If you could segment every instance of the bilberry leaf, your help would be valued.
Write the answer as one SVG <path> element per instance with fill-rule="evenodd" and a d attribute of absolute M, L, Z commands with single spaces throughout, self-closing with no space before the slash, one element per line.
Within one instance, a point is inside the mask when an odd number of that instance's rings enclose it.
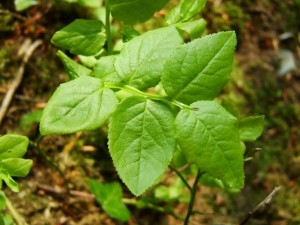
<path fill-rule="evenodd" d="M 239 124 L 240 138 L 243 141 L 248 141 L 250 142 L 254 141 L 260 136 L 263 131 L 264 125 L 264 116 L 253 116 L 240 120 Z"/>
<path fill-rule="evenodd" d="M 7 171 L 10 175 L 11 176 L 19 177 L 23 177 L 27 176 L 32 166 L 32 160 L 19 158 L 8 158 L 0 161 L 0 165 L 1 169 Z"/>
<path fill-rule="evenodd" d="M 190 20 L 190 19 L 198 14 L 204 7 L 206 3 L 206 0 L 181 0 L 179 5 L 178 5 L 171 10 L 167 15 L 166 18 L 166 22 L 169 24 L 174 24 L 176 23 Z"/>
<path fill-rule="evenodd" d="M 5 135 L 0 137 L 0 160 L 10 158 L 20 158 L 24 156 L 27 150 L 28 144 L 29 144 L 29 140 L 28 138 L 24 136 L 18 135 L 8 134 L 10 135 Z"/>
<path fill-rule="evenodd" d="M 95 180 L 91 180 L 90 183 L 90 191 L 95 195 L 96 199 L 100 204 L 106 213 L 112 217 L 121 221 L 125 221 L 129 220 L 130 216 L 130 212 L 126 206 L 122 201 L 122 189 L 120 183 L 115 182 L 109 183 L 105 183 L 103 184 Z"/>
<path fill-rule="evenodd" d="M 175 122 L 177 141 L 186 158 L 191 162 L 196 164 L 199 169 L 220 180 L 226 185 L 232 188 L 241 189 L 244 184 L 243 155 L 244 151 L 240 142 L 238 123 L 238 120 L 225 110 L 224 108 L 213 101 L 199 101 L 190 105 L 196 110 L 185 109 L 181 110 L 178 115 Z"/>
<path fill-rule="evenodd" d="M 19 186 L 10 175 L 7 171 L 3 170 L 0 170 L 0 179 L 4 181 L 9 188 L 14 192 L 19 192 Z"/>
<path fill-rule="evenodd" d="M 231 69 L 233 61 L 233 57 L 236 44 L 236 37 L 234 32 L 222 32 L 211 35 L 208 35 L 181 46 L 176 49 L 166 62 L 162 77 L 162 83 L 165 90 L 170 97 L 188 104 L 200 100 L 212 100 L 218 95 L 230 78 Z"/>
<path fill-rule="evenodd" d="M 101 49 L 105 43 L 106 39 L 105 33 L 103 31 L 103 23 L 99 20 L 91 20 L 77 19 L 62 29 L 56 32 L 52 38 L 51 41 L 53 44 L 61 48 L 68 49 L 72 53 L 78 55 L 82 55 L 89 56 L 97 54 Z"/>
<path fill-rule="evenodd" d="M 122 80 L 117 73 L 114 66 L 114 63 L 116 59 L 116 56 L 112 55 L 107 56 L 101 57 L 93 68 L 92 76 L 94 76 L 106 82 L 122 83 L 121 82 Z"/>
<path fill-rule="evenodd" d="M 145 190 L 154 184 L 164 172 L 169 164 L 176 146 L 174 128 L 174 121 L 175 117 L 172 109 L 166 104 L 162 102 L 149 100 L 142 97 L 133 96 L 125 99 L 118 105 L 110 120 L 109 137 L 109 149 L 115 166 L 121 178 L 133 194 L 138 195 L 142 194 Z"/>
<path fill-rule="evenodd" d="M 79 77 L 82 76 L 90 76 L 92 72 L 91 70 L 80 64 L 71 59 L 65 54 L 61 51 L 59 50 L 57 53 L 57 54 L 63 63 L 67 72 L 69 75 L 70 79 L 74 79 Z"/>
<path fill-rule="evenodd" d="M 43 135 L 50 134 L 65 134 L 85 130 L 92 130 L 100 127 L 108 118 L 114 110 L 117 103 L 116 97 L 113 91 L 104 87 L 102 81 L 96 78 L 85 76 L 87 77 L 80 77 L 76 79 L 60 85 L 54 93 L 45 108 L 41 119 L 40 130 Z"/>
<path fill-rule="evenodd" d="M 127 24 L 134 24 L 138 22 L 143 22 L 149 19 L 154 13 L 155 12 L 163 8 L 169 0 L 110 0 L 109 2 L 112 14 L 115 19 L 123 21 Z"/>
<path fill-rule="evenodd" d="M 35 0 L 14 0 L 14 4 L 15 4 L 16 11 L 21 11 L 26 10 L 26 9 L 31 7 L 32 6 L 36 5 L 39 3 Z"/>
<path fill-rule="evenodd" d="M 184 31 L 188 33 L 192 41 L 193 40 L 199 38 L 200 38 L 203 33 L 204 33 L 206 25 L 206 21 L 204 19 L 201 19 L 193 21 L 189 22 L 181 23 L 176 24 L 176 27 L 179 29 Z"/>
<path fill-rule="evenodd" d="M 183 40 L 179 31 L 173 26 L 171 27 L 162 28 L 147 32 L 134 38 L 130 41 L 126 43 L 120 54 L 117 57 L 115 63 L 115 68 L 123 83 L 131 85 L 139 89 L 145 89 L 154 86 L 159 83 L 164 64 L 176 47 L 182 44 Z"/>

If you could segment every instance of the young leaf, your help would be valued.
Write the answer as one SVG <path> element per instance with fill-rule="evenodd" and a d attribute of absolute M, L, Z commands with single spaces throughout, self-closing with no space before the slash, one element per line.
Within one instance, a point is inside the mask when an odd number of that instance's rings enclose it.
<path fill-rule="evenodd" d="M 109 2 L 112 14 L 112 15 L 115 19 L 123 21 L 127 24 L 134 24 L 138 22 L 143 22 L 149 19 L 154 13 L 155 12 L 163 8 L 169 0 L 110 0 Z"/>
<path fill-rule="evenodd" d="M 200 183 L 205 186 L 213 188 L 218 188 L 223 189 L 225 188 L 223 182 L 220 180 L 211 176 L 208 174 L 203 174 L 199 180 Z"/>
<path fill-rule="evenodd" d="M 114 63 L 116 59 L 116 56 L 112 55 L 108 56 L 101 57 L 97 63 L 93 68 L 92 76 L 96 76 L 95 77 L 107 82 L 121 83 L 122 81 L 122 80 L 117 73 L 114 66 Z"/>
<path fill-rule="evenodd" d="M 15 0 L 14 2 L 16 10 L 17 11 L 22 11 L 26 9 L 31 7 L 32 6 L 37 5 L 37 1 L 35 0 Z"/>
<path fill-rule="evenodd" d="M 176 146 L 174 135 L 174 114 L 171 108 L 164 103 L 150 100 L 140 97 L 133 96 L 125 99 L 118 105 L 110 120 L 109 133 L 109 149 L 115 166 L 121 178 L 133 194 L 138 195 L 142 194 L 145 190 L 154 184 L 166 169 L 169 164 Z"/>
<path fill-rule="evenodd" d="M 161 185 L 155 188 L 154 191 L 154 196 L 157 202 L 157 200 L 163 201 L 169 203 L 182 200 L 185 194 L 184 191 L 186 188 L 185 184 L 182 181 L 182 180 L 178 177 L 172 185 L 168 186 L 164 185 Z M 190 196 L 185 196 L 188 197 Z"/>
<path fill-rule="evenodd" d="M 64 65 L 66 70 L 68 73 L 70 78 L 73 79 L 77 78 L 81 76 L 90 76 L 91 74 L 91 70 L 80 64 L 71 59 L 61 51 L 59 50 L 57 53 L 57 54 L 62 61 Z"/>
<path fill-rule="evenodd" d="M 240 119 L 240 112 L 236 105 L 231 101 L 229 100 L 224 99 L 221 104 L 223 108 L 224 108 L 232 115 L 238 119 Z"/>
<path fill-rule="evenodd" d="M 90 191 L 95 195 L 96 199 L 102 207 L 106 213 L 112 217 L 121 221 L 128 221 L 130 217 L 131 217 L 130 212 L 123 202 L 122 201 L 122 190 L 120 184 L 116 182 L 103 184 L 95 180 L 90 180 Z"/>
<path fill-rule="evenodd" d="M 192 40 L 199 38 L 200 38 L 203 33 L 204 33 L 206 25 L 206 21 L 203 19 L 199 19 L 201 20 L 197 20 L 189 22 L 182 23 L 176 24 L 176 27 L 181 30 L 187 32 Z"/>
<path fill-rule="evenodd" d="M 72 53 L 78 55 L 82 55 L 89 56 L 94 55 L 98 53 L 105 43 L 106 37 L 103 31 L 103 25 L 101 21 L 97 20 L 92 20 L 76 19 L 75 21 L 55 33 L 51 40 L 53 44 L 61 48 L 68 49 Z"/>
<path fill-rule="evenodd" d="M 78 0 L 78 2 L 81 6 L 85 7 L 96 8 L 101 7 L 101 1 L 97 0 Z"/>
<path fill-rule="evenodd" d="M 98 57 L 97 55 L 95 56 L 88 56 L 78 55 L 79 61 L 80 59 L 80 64 L 84 66 L 84 67 L 91 68 L 92 68 L 97 64 L 98 60 L 96 57 Z M 102 53 L 101 54 L 102 50 L 104 53 L 104 49 L 103 49 L 99 52 L 100 56 Z"/>
<path fill-rule="evenodd" d="M 4 170 L 9 173 L 10 176 L 20 177 L 24 177 L 27 176 L 32 166 L 32 160 L 25 159 L 19 158 L 8 158 L 0 161 L 0 166 L 2 170 Z"/>
<path fill-rule="evenodd" d="M 12 158 L 19 158 L 23 157 L 27 150 L 27 148 L 29 143 L 29 139 L 28 138 L 24 136 L 16 135 L 8 134 L 10 135 L 5 135 L 1 137 L 0 138 L 0 161 L 1 159 Z"/>
<path fill-rule="evenodd" d="M 198 14 L 204 7 L 206 3 L 206 0 L 181 0 L 180 4 L 178 5 L 169 12 L 166 17 L 166 22 L 169 24 L 174 24 L 176 23 L 190 20 L 190 19 Z"/>
<path fill-rule="evenodd" d="M 5 214 L 1 216 L 0 219 L 0 224 L 2 225 L 15 225 L 15 223 L 11 216 L 9 214 Z M 2 221 L 2 224 L 1 223 Z"/>
<path fill-rule="evenodd" d="M 200 100 L 212 100 L 217 96 L 230 78 L 231 68 L 233 61 L 234 50 L 236 45 L 236 37 L 234 32 L 221 32 L 212 35 L 208 35 L 181 46 L 176 49 L 166 62 L 162 77 L 162 83 L 165 90 L 169 96 L 182 102 L 188 104 Z"/>
<path fill-rule="evenodd" d="M 14 192 L 19 192 L 19 186 L 13 179 L 9 174 L 9 173 L 3 170 L 0 170 L 0 179 L 3 179 L 7 186 Z"/>
<path fill-rule="evenodd" d="M 116 97 L 113 91 L 104 87 L 103 82 L 99 79 L 91 77 L 80 77 L 59 86 L 47 104 L 45 108 L 41 119 L 40 130 L 43 135 L 52 134 L 65 134 L 85 130 L 92 130 L 100 127 L 108 118 L 114 110 L 117 103 Z"/>
<path fill-rule="evenodd" d="M 4 192 L 2 191 L 0 191 L 0 211 L 4 210 L 6 207 L 6 197 Z"/>
<path fill-rule="evenodd" d="M 20 128 L 23 130 L 29 129 L 34 123 L 39 123 L 42 115 L 42 110 L 35 110 L 37 111 L 30 112 L 22 116 L 20 123 Z"/>
<path fill-rule="evenodd" d="M 124 29 L 122 33 L 122 39 L 124 43 L 129 41 L 135 37 L 140 35 L 140 33 L 136 30 L 135 30 L 133 26 L 127 25 L 124 28 Z"/>
<path fill-rule="evenodd" d="M 115 63 L 115 68 L 123 83 L 128 84 L 140 89 L 145 89 L 154 86 L 159 83 L 164 64 L 176 47 L 182 44 L 183 40 L 179 32 L 175 26 L 162 28 L 147 32 L 134 38 L 130 41 L 126 43 L 119 56 L 117 56 Z"/>
<path fill-rule="evenodd" d="M 262 134 L 264 126 L 264 116 L 254 116 L 250 117 L 240 120 L 239 124 L 240 138 L 242 141 L 246 141 L 250 142 L 254 141 Z"/>
<path fill-rule="evenodd" d="M 193 110 L 185 109 L 180 111 L 175 121 L 176 135 L 178 143 L 184 154 L 189 161 L 196 164 L 199 169 L 220 180 L 230 187 L 240 189 L 242 188 L 244 183 L 243 161 L 243 154 L 244 152 L 240 143 L 238 124 L 238 120 L 234 117 L 214 101 L 200 101 L 190 105 L 198 110 Z"/>

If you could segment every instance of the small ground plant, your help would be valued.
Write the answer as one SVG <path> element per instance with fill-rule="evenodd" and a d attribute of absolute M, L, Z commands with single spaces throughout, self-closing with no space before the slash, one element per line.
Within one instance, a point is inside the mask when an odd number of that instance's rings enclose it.
<path fill-rule="evenodd" d="M 0 136 L 0 189 L 2 189 L 2 182 L 4 181 L 7 186 L 14 192 L 19 192 L 19 184 L 11 177 L 23 177 L 27 176 L 32 166 L 32 160 L 28 159 L 21 158 L 26 154 L 29 143 L 29 139 L 24 136 L 11 134 Z M 7 204 L 11 210 L 11 205 L 10 201 L 6 197 L 3 191 L 0 190 L 0 224 L 10 225 L 14 224 L 12 219 L 10 215 L 5 212 L 4 210 Z"/>
<path fill-rule="evenodd" d="M 245 147 L 244 142 L 253 141 L 261 134 L 263 127 L 263 116 L 243 118 L 229 104 L 220 102 L 217 97 L 229 80 L 236 46 L 236 36 L 234 31 L 216 33 L 203 36 L 206 23 L 203 19 L 195 19 L 206 3 L 206 0 L 183 0 L 166 15 L 167 26 L 139 34 L 132 25 L 145 21 L 167 4 L 169 0 L 107 0 L 105 3 L 106 21 L 78 19 L 55 33 L 52 39 L 53 44 L 81 57 L 93 59 L 93 65 L 87 67 L 72 60 L 63 51 L 58 51 L 58 55 L 64 64 L 71 80 L 59 86 L 45 107 L 41 120 L 40 129 L 42 135 L 66 134 L 100 128 L 108 121 L 109 126 L 108 137 L 109 141 L 108 145 L 113 162 L 120 177 L 134 195 L 140 195 L 157 182 L 168 167 L 175 152 L 179 152 L 189 163 L 196 165 L 198 171 L 192 187 L 180 176 L 191 192 L 189 208 L 184 224 L 188 224 L 192 210 L 197 184 L 203 174 L 209 179 L 214 179 L 228 189 L 238 191 L 244 187 L 244 159 Z M 116 198 L 121 199 L 122 193 L 120 188 L 114 184 L 107 186 L 91 181 L 91 189 L 101 203 L 110 215 L 121 220 L 127 220 L 129 213 L 124 211 L 124 206 L 107 197 L 113 189 Z M 124 44 L 121 51 L 114 51 L 111 33 L 110 13 L 117 20 L 124 21 Z M 110 206 L 113 201 L 117 209 Z"/>

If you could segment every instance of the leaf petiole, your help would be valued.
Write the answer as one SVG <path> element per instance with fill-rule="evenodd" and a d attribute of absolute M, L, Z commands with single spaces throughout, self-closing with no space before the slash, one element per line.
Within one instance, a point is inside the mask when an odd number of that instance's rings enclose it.
<path fill-rule="evenodd" d="M 117 89 L 125 91 L 130 93 L 133 94 L 147 98 L 147 99 L 156 100 L 162 101 L 170 105 L 174 105 L 180 108 L 181 109 L 186 109 L 195 110 L 194 108 L 176 100 L 172 99 L 170 99 L 166 96 L 165 96 L 154 94 L 149 93 L 141 91 L 132 86 L 123 84 L 120 84 L 108 82 L 104 82 L 104 86 L 111 89 Z"/>

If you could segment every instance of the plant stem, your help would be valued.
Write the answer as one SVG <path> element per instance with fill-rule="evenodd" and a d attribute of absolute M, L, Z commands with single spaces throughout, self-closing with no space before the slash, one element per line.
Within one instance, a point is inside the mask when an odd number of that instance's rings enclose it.
<path fill-rule="evenodd" d="M 17 225 L 28 225 L 25 220 L 18 212 L 12 203 L 6 195 L 4 194 L 6 205 L 7 208 L 10 214 L 13 218 L 15 221 Z"/>
<path fill-rule="evenodd" d="M 105 3 L 106 14 L 105 21 L 105 25 L 107 41 L 107 51 L 108 55 L 112 55 L 113 54 L 112 45 L 111 29 L 110 24 L 110 7 L 109 0 L 106 0 Z"/>
<path fill-rule="evenodd" d="M 188 211 L 186 217 L 184 221 L 184 225 L 188 225 L 190 217 L 193 213 L 193 207 L 195 200 L 197 189 L 198 182 L 203 173 L 199 170 L 198 169 L 197 175 L 195 179 L 194 183 L 192 187 L 191 194 L 191 198 L 189 204 Z"/>
<path fill-rule="evenodd" d="M 144 92 L 137 89 L 129 85 L 106 82 L 105 81 L 104 86 L 108 88 L 115 89 L 123 90 L 132 94 L 138 95 L 149 99 L 162 101 L 168 103 L 166 104 L 171 104 L 176 106 L 180 108 L 181 109 L 187 109 L 194 110 L 193 108 L 180 102 L 176 100 L 171 100 L 166 97 L 168 96 L 165 96 L 154 94 Z"/>
<path fill-rule="evenodd" d="M 187 181 L 179 171 L 175 168 L 170 165 L 169 168 L 176 173 L 185 185 L 190 191 L 192 191 L 192 187 L 189 185 Z"/>

